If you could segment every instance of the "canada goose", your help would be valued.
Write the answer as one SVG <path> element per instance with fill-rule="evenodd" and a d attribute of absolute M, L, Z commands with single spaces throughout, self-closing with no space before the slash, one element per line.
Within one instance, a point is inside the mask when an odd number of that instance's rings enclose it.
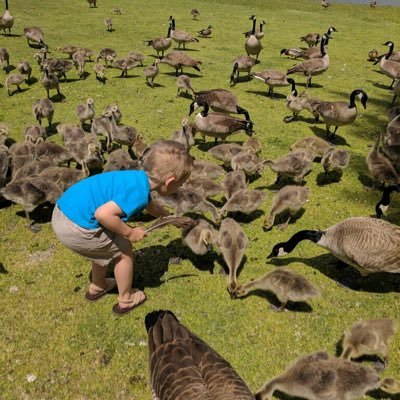
<path fill-rule="evenodd" d="M 78 72 L 78 77 L 82 79 L 84 77 L 85 57 L 84 53 L 82 51 L 78 50 L 72 56 L 72 57 L 74 64 L 75 67 Z"/>
<path fill-rule="evenodd" d="M 381 382 L 381 384 L 380 389 L 384 391 L 385 392 L 392 394 L 396 394 L 400 393 L 400 380 L 395 379 L 390 377 L 386 378 L 384 378 Z"/>
<path fill-rule="evenodd" d="M 385 157 L 386 155 L 387 159 L 389 159 L 396 171 L 400 170 L 400 141 L 399 139 L 399 143 L 394 145 L 384 145 L 380 147 L 380 150 Z M 398 138 L 400 139 L 400 134 Z"/>
<path fill-rule="evenodd" d="M 303 240 L 309 240 L 326 249 L 339 259 L 357 269 L 363 277 L 371 273 L 383 272 L 396 273 L 400 273 L 400 252 L 398 251 L 400 242 L 400 228 L 385 221 L 367 217 L 351 217 L 323 231 L 317 230 L 305 230 L 298 232 L 290 239 L 286 242 L 280 243 L 274 246 L 269 258 L 285 255 L 289 253 Z"/>
<path fill-rule="evenodd" d="M 326 151 L 321 160 L 322 165 L 326 175 L 330 171 L 335 171 L 340 178 L 342 176 L 344 168 L 348 166 L 350 158 L 348 150 L 342 149 L 331 148 Z"/>
<path fill-rule="evenodd" d="M 201 177 L 197 176 L 193 178 L 191 176 L 184 184 L 182 187 L 192 189 L 201 194 L 204 198 L 213 197 L 222 193 L 223 192 L 223 188 L 220 184 L 215 182 L 211 179 L 207 177 Z"/>
<path fill-rule="evenodd" d="M 191 177 L 200 176 L 205 176 L 210 178 L 211 179 L 217 179 L 222 176 L 225 176 L 226 174 L 225 170 L 220 166 L 208 161 L 202 160 L 194 160 L 193 163 L 193 167 L 191 175 Z"/>
<path fill-rule="evenodd" d="M 296 51 L 298 52 L 294 55 L 294 58 L 312 59 L 317 58 L 322 58 L 323 56 L 321 52 L 321 49 L 317 47 L 309 47 L 308 49 L 304 49 L 300 51 Z M 321 39 L 325 41 L 325 51 L 327 47 L 328 46 L 330 37 L 326 34 L 324 34 Z"/>
<path fill-rule="evenodd" d="M 121 9 L 118 7 L 114 6 L 112 9 L 112 12 L 116 15 L 122 15 Z"/>
<path fill-rule="evenodd" d="M 328 0 L 321 0 L 321 6 L 326 10 L 331 4 Z"/>
<path fill-rule="evenodd" d="M 319 33 L 310 33 L 308 34 L 300 37 L 301 42 L 303 42 L 307 43 L 309 47 L 315 46 L 320 42 L 321 36 Z"/>
<path fill-rule="evenodd" d="M 111 48 L 104 48 L 102 49 L 101 49 L 97 56 L 95 60 L 96 63 L 98 63 L 100 59 L 103 60 L 104 63 L 106 67 L 108 66 L 108 62 L 115 59 L 117 56 L 117 54 L 115 50 Z"/>
<path fill-rule="evenodd" d="M 32 126 L 27 126 L 24 131 L 24 135 L 25 141 L 29 141 L 34 144 L 37 144 L 41 139 L 46 140 L 47 136 L 45 129 L 40 125 L 30 125 Z"/>
<path fill-rule="evenodd" d="M 301 397 L 310 400 L 328 399 L 333 400 L 353 400 L 361 398 L 368 391 L 379 388 L 380 384 L 380 377 L 372 368 L 348 361 L 331 357 L 326 352 L 316 352 L 300 358 L 296 360 L 280 375 L 272 379 L 261 387 L 255 394 L 255 398 L 258 400 L 272 399 L 273 391 L 278 390 L 290 396 Z"/>
<path fill-rule="evenodd" d="M 36 119 L 41 126 L 42 120 L 46 118 L 48 120 L 49 128 L 51 128 L 54 112 L 54 106 L 52 102 L 47 98 L 45 99 L 40 99 L 36 100 L 32 106 L 32 111 Z"/>
<path fill-rule="evenodd" d="M 397 330 L 397 324 L 395 320 L 387 318 L 383 318 L 379 319 L 375 319 L 365 320 L 358 322 L 351 327 L 351 329 L 345 332 L 342 346 L 343 350 L 340 357 L 349 360 L 360 357 L 364 355 L 377 355 L 383 358 L 385 368 L 388 364 L 388 356 L 389 346 L 392 339 Z"/>
<path fill-rule="evenodd" d="M 269 229 L 273 227 L 276 216 L 277 215 L 287 210 L 289 211 L 289 217 L 285 223 L 281 227 L 283 230 L 287 227 L 290 220 L 302 207 L 308 200 L 310 193 L 310 189 L 305 187 L 299 186 L 287 185 L 280 189 L 278 193 L 274 196 L 269 214 L 265 219 L 263 223 L 263 229 Z"/>
<path fill-rule="evenodd" d="M 327 150 L 333 148 L 333 145 L 324 140 L 320 138 L 315 136 L 310 136 L 312 137 L 307 137 L 299 140 L 290 146 L 290 150 L 301 149 L 308 149 L 315 153 L 317 155 L 321 157 L 325 154 Z"/>
<path fill-rule="evenodd" d="M 97 7 L 97 0 L 87 0 L 87 1 L 89 4 L 91 8 Z"/>
<path fill-rule="evenodd" d="M 278 174 L 277 179 L 278 184 L 283 178 L 287 178 L 291 179 L 296 183 L 301 183 L 304 177 L 311 169 L 312 161 L 308 161 L 299 155 L 293 154 L 289 154 L 274 160 L 268 160 L 264 161 L 265 166 L 270 166 L 271 169 Z"/>
<path fill-rule="evenodd" d="M 196 38 L 192 36 L 187 32 L 180 30 L 175 30 L 175 20 L 173 16 L 170 16 L 170 23 L 172 28 L 170 34 L 171 38 L 177 43 L 178 43 L 178 50 L 180 49 L 181 43 L 183 46 L 184 51 L 185 49 L 185 45 L 188 43 L 194 42 L 198 42 L 200 41 Z"/>
<path fill-rule="evenodd" d="M 389 77 L 393 80 L 390 86 L 392 89 L 395 80 L 399 78 L 400 74 L 400 63 L 397 62 L 391 59 L 393 52 L 394 48 L 394 44 L 392 41 L 388 41 L 383 44 L 389 47 L 389 52 L 379 58 L 374 64 L 377 64 L 380 60 L 380 67 L 383 74 Z"/>
<path fill-rule="evenodd" d="M 176 72 L 176 76 L 178 76 L 178 71 L 179 69 L 183 75 L 183 67 L 189 67 L 193 68 L 197 71 L 201 71 L 198 65 L 203 63 L 201 61 L 195 60 L 189 57 L 183 53 L 178 51 L 173 51 L 169 53 L 160 60 L 160 63 L 164 63 L 169 65 L 174 68 L 175 68 Z"/>
<path fill-rule="evenodd" d="M 19 74 L 11 74 L 6 77 L 5 84 L 7 91 L 7 92 L 10 97 L 13 93 L 11 93 L 10 89 L 12 85 L 17 86 L 17 90 L 13 92 L 15 93 L 16 91 L 21 92 L 22 90 L 20 87 L 21 84 L 24 83 L 25 80 L 23 75 Z"/>
<path fill-rule="evenodd" d="M 207 28 L 204 28 L 197 32 L 200 37 L 204 38 L 208 38 L 212 33 L 213 26 L 209 25 L 208 26 Z"/>
<path fill-rule="evenodd" d="M 260 72 L 254 72 L 249 74 L 250 77 L 260 80 L 270 87 L 267 95 L 273 98 L 273 89 L 276 87 L 281 87 L 285 86 L 292 85 L 292 91 L 296 90 L 295 89 L 295 83 L 292 78 L 288 78 L 286 74 L 280 71 L 274 70 L 267 70 Z"/>
<path fill-rule="evenodd" d="M 246 176 L 250 176 L 261 173 L 265 166 L 263 162 L 255 153 L 253 148 L 247 147 L 240 152 L 236 155 L 232 157 L 231 166 L 234 171 L 241 170 L 245 172 Z"/>
<path fill-rule="evenodd" d="M 258 40 L 262 40 L 265 35 L 265 33 L 263 30 L 263 26 L 267 24 L 266 23 L 263 19 L 262 21 L 259 26 L 260 26 L 258 30 L 257 28 L 255 31 L 255 35 Z M 250 37 L 252 33 L 252 31 L 248 31 L 243 33 L 246 38 Z"/>
<path fill-rule="evenodd" d="M 64 145 L 67 146 L 67 143 L 70 142 L 78 141 L 83 138 L 84 138 L 85 134 L 85 131 L 79 126 L 71 124 L 64 124 L 66 123 L 57 125 L 57 131 L 60 135 L 62 138 Z"/>
<path fill-rule="evenodd" d="M 150 386 L 154 397 L 162 400 L 207 399 L 220 400 L 227 399 L 254 400 L 252 393 L 230 364 L 205 342 L 178 321 L 174 314 L 170 310 L 163 311 L 159 310 L 146 315 L 145 323 L 148 334 Z"/>
<path fill-rule="evenodd" d="M 18 63 L 17 68 L 20 74 L 25 75 L 27 75 L 26 83 L 28 83 L 29 84 L 31 76 L 32 70 L 32 68 L 28 61 L 22 61 Z"/>
<path fill-rule="evenodd" d="M 131 155 L 125 150 L 121 149 L 117 149 L 112 152 L 109 155 L 103 169 L 104 172 L 110 171 L 121 170 L 135 170 L 140 169 L 140 164 L 138 160 L 132 160 Z"/>
<path fill-rule="evenodd" d="M 228 292 L 233 293 L 237 286 L 237 271 L 240 265 L 249 243 L 248 237 L 237 222 L 231 218 L 225 218 L 221 223 L 217 239 L 216 244 L 221 253 L 229 271 L 228 280 Z"/>
<path fill-rule="evenodd" d="M 52 89 L 56 89 L 59 97 L 61 100 L 62 96 L 62 95 L 59 88 L 59 81 L 56 74 L 54 73 L 50 73 L 48 69 L 47 67 L 43 68 L 43 72 L 41 78 L 41 82 L 47 93 L 47 98 L 49 98 L 49 91 Z"/>
<path fill-rule="evenodd" d="M 190 13 L 192 15 L 193 19 L 196 19 L 200 14 L 199 10 L 197 8 L 193 8 Z"/>
<path fill-rule="evenodd" d="M 112 32 L 114 30 L 113 27 L 113 22 L 112 18 L 108 18 L 104 19 L 104 25 L 105 25 L 108 32 Z"/>
<path fill-rule="evenodd" d="M 291 111 L 293 115 L 290 117 L 285 117 L 284 120 L 286 122 L 290 122 L 294 120 L 297 120 L 298 115 L 304 108 L 304 97 L 298 95 L 297 91 L 295 87 L 295 83 L 293 80 L 291 94 L 289 94 L 286 98 L 286 107 Z"/>
<path fill-rule="evenodd" d="M 375 207 L 376 217 L 378 218 L 382 218 L 384 214 L 387 210 L 390 204 L 390 196 L 393 191 L 400 192 L 400 185 L 395 185 L 397 186 L 389 186 L 385 187 L 381 200 L 377 203 Z"/>
<path fill-rule="evenodd" d="M 6 71 L 9 66 L 9 57 L 10 57 L 8 52 L 7 49 L 3 48 L 0 48 L 0 63 L 1 67 Z"/>
<path fill-rule="evenodd" d="M 76 110 L 76 114 L 83 128 L 85 121 L 90 120 L 91 124 L 95 115 L 94 102 L 93 98 L 89 97 L 86 101 L 86 104 L 81 104 L 77 105 Z"/>
<path fill-rule="evenodd" d="M 52 59 L 47 58 L 42 62 L 41 69 L 47 68 L 48 69 L 50 73 L 56 73 L 58 78 L 64 77 L 65 82 L 67 78 L 65 73 L 72 69 L 74 63 L 68 60 Z"/>
<path fill-rule="evenodd" d="M 187 118 L 185 117 L 182 121 L 182 126 L 181 130 L 177 131 L 174 132 L 171 138 L 171 140 L 175 141 L 182 144 L 188 149 L 190 149 L 195 143 L 194 139 L 195 129 L 193 125 L 189 123 Z"/>
<path fill-rule="evenodd" d="M 210 224 L 204 220 L 199 219 L 197 225 L 188 231 L 183 231 L 183 235 L 182 240 L 185 245 L 190 248 L 193 253 L 197 255 L 203 255 L 210 251 L 211 251 L 213 243 L 217 240 L 217 233 L 211 224 Z"/>
<path fill-rule="evenodd" d="M 38 43 L 42 48 L 48 48 L 44 41 L 44 34 L 40 27 L 25 27 L 24 30 L 24 34 L 27 40 L 28 45 L 31 46 L 30 42 Z"/>
<path fill-rule="evenodd" d="M 72 158 L 70 152 L 65 148 L 57 143 L 44 141 L 43 139 L 39 138 L 36 143 L 34 150 L 35 150 L 35 159 L 38 160 L 51 161 L 54 165 L 59 165 L 70 162 L 71 158 Z"/>
<path fill-rule="evenodd" d="M 11 29 L 13 26 L 14 22 L 14 18 L 10 13 L 9 11 L 8 0 L 5 0 L 5 10 L 4 14 L 0 17 L 0 30 L 1 28 L 4 32 L 5 35 L 6 33 L 6 29 L 8 29 L 8 35 L 9 37 L 11 33 Z"/>
<path fill-rule="evenodd" d="M 284 48 L 280 50 L 280 56 L 285 55 L 292 59 L 297 57 L 303 50 L 298 48 Z"/>
<path fill-rule="evenodd" d="M 256 56 L 256 61 L 258 61 L 259 54 L 263 48 L 260 40 L 257 38 L 256 33 L 256 17 L 257 16 L 253 15 L 249 18 L 253 21 L 253 26 L 251 32 L 246 41 L 244 45 L 247 56 L 254 55 Z"/>
<path fill-rule="evenodd" d="M 233 62 L 233 69 L 230 78 L 230 85 L 232 86 L 236 84 L 238 82 L 239 78 L 239 73 L 241 72 L 245 72 L 249 74 L 252 68 L 256 63 L 257 62 L 254 58 L 247 56 L 238 56 Z"/>
<path fill-rule="evenodd" d="M 195 100 L 199 105 L 199 102 L 203 102 L 207 103 L 212 110 L 217 112 L 232 113 L 243 114 L 247 121 L 251 123 L 251 120 L 248 111 L 241 107 L 238 103 L 237 97 L 231 92 L 227 90 L 223 89 L 211 89 L 213 90 L 201 91 L 195 93 Z"/>
<path fill-rule="evenodd" d="M 192 93 L 192 99 L 195 94 L 195 92 L 192 86 L 190 78 L 187 75 L 183 74 L 177 78 L 177 79 L 176 83 L 178 88 L 176 97 L 178 97 L 180 96 L 180 92 L 183 88 L 186 92 L 187 95 L 190 90 Z"/>
<path fill-rule="evenodd" d="M 376 61 L 377 57 L 378 59 L 378 55 L 379 55 L 377 50 L 375 49 L 373 49 L 369 51 L 368 56 L 369 60 L 372 61 Z"/>
<path fill-rule="evenodd" d="M 357 116 L 357 109 L 355 101 L 356 96 L 361 99 L 361 103 L 365 109 L 366 107 L 368 96 L 362 89 L 355 89 L 350 95 L 350 104 L 342 101 L 328 102 L 322 102 L 315 108 L 324 121 L 326 128 L 327 136 L 330 141 L 334 141 L 335 134 L 339 126 L 349 125 L 354 122 Z M 330 129 L 331 125 L 335 127 L 334 131 L 331 134 Z"/>
<path fill-rule="evenodd" d="M 203 107 L 202 111 L 196 114 L 194 125 L 196 129 L 204 135 L 214 137 L 216 144 L 218 138 L 225 140 L 230 135 L 243 129 L 247 135 L 252 136 L 252 122 L 231 117 L 230 115 L 219 113 L 209 113 L 209 104 L 204 101 L 195 101 L 190 104 L 189 116 L 193 113 L 196 108 Z"/>
<path fill-rule="evenodd" d="M 322 57 L 313 59 L 306 60 L 301 63 L 296 65 L 288 70 L 286 74 L 288 75 L 290 74 L 297 73 L 304 74 L 307 78 L 306 88 L 311 86 L 311 81 L 313 76 L 319 75 L 323 73 L 328 69 L 330 60 L 329 59 L 329 55 L 326 53 L 325 46 L 326 41 L 323 38 L 321 41 L 321 53 Z"/>
<path fill-rule="evenodd" d="M 243 147 L 240 145 L 236 143 L 225 143 L 213 147 L 207 151 L 210 154 L 214 157 L 223 162 L 226 167 L 230 166 L 231 164 L 232 157 L 236 155 L 242 151 Z"/>
<path fill-rule="evenodd" d="M 232 195 L 220 210 L 219 213 L 220 218 L 224 217 L 228 212 L 240 212 L 244 214 L 250 214 L 254 211 L 263 203 L 266 198 L 266 193 L 260 190 L 250 190 L 247 189 L 243 190 L 239 190 L 232 194 Z"/>
<path fill-rule="evenodd" d="M 78 46 L 70 45 L 66 45 L 68 46 L 61 47 L 57 47 L 56 49 L 61 52 L 69 55 L 70 60 L 71 59 L 73 54 L 80 49 Z"/>
<path fill-rule="evenodd" d="M 229 172 L 221 183 L 224 190 L 225 199 L 229 200 L 235 193 L 239 191 L 243 191 L 247 189 L 246 174 L 241 170 L 237 170 L 235 171 Z"/>
<path fill-rule="evenodd" d="M 94 73 L 95 71 L 96 79 L 97 79 L 102 82 L 105 83 L 106 79 L 107 79 L 105 76 L 106 67 L 101 64 L 97 63 L 95 63 L 93 67 Z"/>
<path fill-rule="evenodd" d="M 391 104 L 391 107 L 393 107 L 396 99 L 400 94 L 400 74 L 399 77 L 396 82 L 392 90 L 394 95 L 393 100 Z"/>
<path fill-rule="evenodd" d="M 366 159 L 368 167 L 371 177 L 374 182 L 382 182 L 389 185 L 396 185 L 400 184 L 400 177 L 397 173 L 390 161 L 383 155 L 379 151 L 379 146 L 381 139 L 381 135 L 379 132 L 373 146 Z"/>
<path fill-rule="evenodd" d="M 120 77 L 128 77 L 128 70 L 130 70 L 138 66 L 139 62 L 133 59 L 128 56 L 128 57 L 123 58 L 121 59 L 113 60 L 112 65 L 113 68 L 116 68 L 121 70 L 122 71 Z"/>
<path fill-rule="evenodd" d="M 160 61 L 160 59 L 156 59 L 153 64 L 154 65 L 148 66 L 146 67 L 143 71 L 146 81 L 146 83 L 150 86 L 154 86 L 154 84 L 153 82 L 156 76 L 158 75 L 159 71 L 158 64 Z"/>
<path fill-rule="evenodd" d="M 276 295 L 281 304 L 278 310 L 280 312 L 284 311 L 285 307 L 289 301 L 292 302 L 305 302 L 312 298 L 320 295 L 319 290 L 313 285 L 303 276 L 294 272 L 290 268 L 280 267 L 265 275 L 259 278 L 238 286 L 233 294 L 233 298 L 246 296 L 250 291 L 259 290 L 270 291 Z"/>
<path fill-rule="evenodd" d="M 162 37 L 151 40 L 144 41 L 148 46 L 152 46 L 157 53 L 157 57 L 159 57 L 159 53 L 161 52 L 161 56 L 164 57 L 164 52 L 170 48 L 172 41 L 171 37 L 170 36 L 172 28 L 171 24 L 169 24 L 169 26 L 166 38 Z"/>

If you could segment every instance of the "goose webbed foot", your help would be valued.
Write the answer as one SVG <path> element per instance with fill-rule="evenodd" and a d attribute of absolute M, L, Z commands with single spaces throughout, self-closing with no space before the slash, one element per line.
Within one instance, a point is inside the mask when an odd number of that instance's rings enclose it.
<path fill-rule="evenodd" d="M 41 226 L 33 223 L 29 225 L 29 229 L 34 233 L 37 233 L 41 231 Z"/>

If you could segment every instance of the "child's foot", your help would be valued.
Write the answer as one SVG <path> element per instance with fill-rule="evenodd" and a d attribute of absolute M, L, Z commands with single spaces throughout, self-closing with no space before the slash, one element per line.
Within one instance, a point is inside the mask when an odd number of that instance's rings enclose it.
<path fill-rule="evenodd" d="M 121 316 L 126 314 L 143 304 L 147 299 L 147 298 L 144 292 L 140 290 L 134 289 L 133 289 L 131 294 L 131 298 L 128 300 L 123 300 L 119 298 L 118 303 L 114 305 L 112 309 L 113 311 L 117 316 Z"/>
<path fill-rule="evenodd" d="M 114 278 L 106 278 L 106 287 L 102 288 L 92 283 L 89 285 L 89 289 L 88 292 L 86 292 L 85 296 L 86 300 L 91 301 L 95 301 L 106 295 L 116 287 L 116 282 Z"/>

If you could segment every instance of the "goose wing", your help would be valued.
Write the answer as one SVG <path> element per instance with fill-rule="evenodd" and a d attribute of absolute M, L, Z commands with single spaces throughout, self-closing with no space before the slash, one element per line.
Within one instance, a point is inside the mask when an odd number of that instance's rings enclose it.
<path fill-rule="evenodd" d="M 232 133 L 246 128 L 246 121 L 240 119 L 234 118 L 226 114 L 220 113 L 211 113 L 206 117 L 208 124 L 208 128 L 210 132 L 217 133 Z"/>

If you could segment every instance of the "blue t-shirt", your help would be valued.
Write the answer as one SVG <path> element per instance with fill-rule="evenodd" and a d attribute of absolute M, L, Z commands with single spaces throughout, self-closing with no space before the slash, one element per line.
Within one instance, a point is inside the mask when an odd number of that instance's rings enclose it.
<path fill-rule="evenodd" d="M 89 177 L 78 182 L 67 189 L 58 200 L 57 204 L 60 209 L 71 221 L 80 226 L 87 229 L 96 229 L 101 226 L 94 215 L 98 207 L 112 200 L 120 207 L 124 214 L 121 218 L 123 221 L 127 221 L 133 216 L 139 214 L 146 208 L 150 201 L 150 185 L 148 176 L 144 171 L 130 170 L 124 170 L 122 171 L 112 171 L 99 174 Z"/>

